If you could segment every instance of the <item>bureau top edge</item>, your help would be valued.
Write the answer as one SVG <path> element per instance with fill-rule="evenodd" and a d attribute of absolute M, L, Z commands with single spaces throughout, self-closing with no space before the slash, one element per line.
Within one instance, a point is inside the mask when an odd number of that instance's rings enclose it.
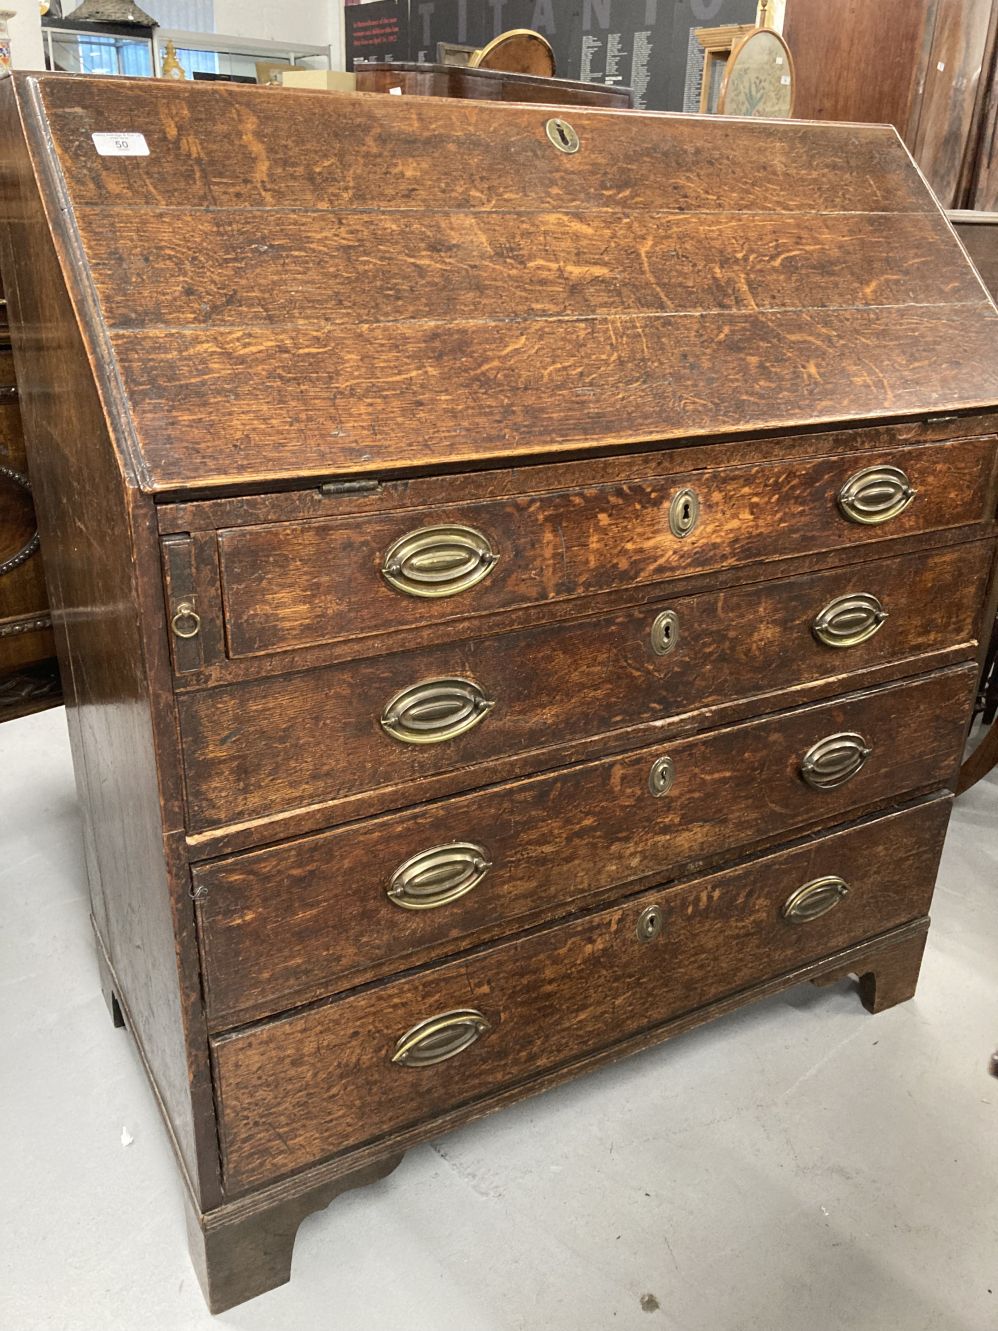
<path fill-rule="evenodd" d="M 685 436 L 611 445 L 606 440 L 589 448 L 545 451 L 519 457 L 482 457 L 468 462 L 457 458 L 434 466 L 378 467 L 352 473 L 341 468 L 293 471 L 168 488 L 150 491 L 158 510 L 161 533 L 196 530 L 200 525 L 194 513 L 208 510 L 213 501 L 313 496 L 325 503 L 336 500 L 339 513 L 356 504 L 364 509 L 392 490 L 422 483 L 444 485 L 475 476 L 494 497 L 520 490 L 538 492 L 570 485 L 628 480 L 646 474 L 670 474 L 753 462 L 802 460 L 834 453 L 867 452 L 998 436 L 998 404 L 994 409 L 976 408 L 877 420 L 849 420 L 815 423 L 803 428 L 728 432 L 707 437 Z"/>

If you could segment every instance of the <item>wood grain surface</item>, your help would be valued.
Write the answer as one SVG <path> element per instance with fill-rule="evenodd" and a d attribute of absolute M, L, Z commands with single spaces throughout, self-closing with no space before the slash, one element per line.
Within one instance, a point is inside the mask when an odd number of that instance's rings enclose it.
<path fill-rule="evenodd" d="M 95 280 L 108 323 L 122 330 L 148 326 L 234 328 L 265 323 L 337 328 L 448 318 L 453 321 L 610 316 L 720 312 L 724 313 L 948 303 L 980 305 L 980 289 L 937 214 L 898 214 L 887 229 L 882 215 L 648 214 L 622 210 L 614 216 L 611 242 L 603 214 L 543 213 L 419 213 L 401 223 L 394 214 L 279 210 L 240 211 L 163 209 L 145 212 L 84 207 L 79 214 L 85 233 L 100 231 L 101 242 L 92 259 Z"/>
<path fill-rule="evenodd" d="M 127 1002 L 131 1033 L 139 1045 L 189 1190 L 206 1208 L 219 1199 L 217 1145 L 187 877 L 174 858 L 183 811 L 175 795 L 178 772 L 175 731 L 171 745 L 170 684 L 154 506 L 129 479 L 93 375 L 90 351 L 65 280 L 66 256 L 43 219 L 47 196 L 44 170 L 38 179 L 20 126 L 13 79 L 0 81 L 0 161 L 6 185 L 0 209 L 0 265 L 5 275 L 26 443 L 41 535 L 79 799 L 93 919 Z"/>
<path fill-rule="evenodd" d="M 994 438 L 916 448 L 859 464 L 850 456 L 683 473 L 661 480 L 519 496 L 503 501 L 466 502 L 419 511 L 220 531 L 218 539 L 228 656 L 239 657 L 446 622 L 467 615 L 599 593 L 786 555 L 838 548 L 989 520 L 993 515 L 992 484 L 996 455 Z M 499 561 L 482 582 L 458 595 L 436 599 L 407 596 L 390 586 L 381 573 L 387 551 L 402 536 L 440 524 L 460 524 L 482 532 Z M 904 511 L 885 523 L 867 526 L 845 520 L 836 502 L 839 491 L 863 465 L 900 466 L 918 493 Z M 683 538 L 670 531 L 670 503 L 686 487 L 695 490 L 701 504 L 698 526 Z"/>
<path fill-rule="evenodd" d="M 879 128 L 707 120 L 573 108 L 582 147 L 575 155 L 558 154 L 545 137 L 543 108 L 416 98 L 274 94 L 265 90 L 94 86 L 54 77 L 31 82 L 58 159 L 129 404 L 142 484 L 151 489 L 185 489 L 344 472 L 449 466 L 482 459 L 970 407 L 998 398 L 992 310 L 974 287 L 937 209 L 892 133 Z M 89 136 L 125 122 L 147 139 L 149 156 L 99 157 Z"/>
<path fill-rule="evenodd" d="M 794 55 L 797 80 L 795 115 L 806 119 L 854 121 L 893 124 L 912 146 L 919 108 L 918 81 L 930 48 L 938 0 L 839 0 L 788 0 L 783 32 Z"/>
<path fill-rule="evenodd" d="M 41 551 L 37 549 L 24 561 L 0 575 L 0 721 L 57 705 L 62 701 Z M 20 478 L 30 481 L 12 355 L 10 351 L 4 301 L 0 326 L 0 467 L 14 473 L 14 477 L 0 473 L 0 564 L 14 559 L 26 548 L 38 529 L 32 496 Z"/>
<path fill-rule="evenodd" d="M 465 789 L 486 782 L 495 759 L 531 749 L 539 766 L 552 765 L 544 750 L 755 695 L 757 713 L 781 707 L 780 691 L 828 677 L 847 691 L 850 673 L 894 661 L 896 673 L 915 674 L 919 656 L 961 647 L 967 660 L 976 654 L 977 617 L 987 578 L 986 547 L 974 544 L 923 557 L 909 557 L 801 578 L 658 602 L 633 610 L 519 632 L 472 638 L 276 678 L 190 693 L 177 699 L 192 829 L 272 815 L 288 808 L 336 800 L 383 786 L 407 788 L 409 801 L 423 798 L 420 782 L 431 775 L 452 772 L 449 789 Z M 450 740 L 428 745 L 408 745 L 386 734 L 379 722 L 393 696 L 422 681 L 462 677 L 479 685 L 496 706 L 476 727 Z M 812 630 L 816 617 L 834 598 L 862 591 L 878 596 L 889 616 L 875 637 L 851 649 L 831 649 L 817 641 Z M 666 656 L 655 655 L 651 640 L 654 621 L 667 608 L 678 616 L 678 646 Z"/>
<path fill-rule="evenodd" d="M 216 1023 L 227 1024 L 319 996 L 407 961 L 407 953 L 452 950 L 463 935 L 496 936 L 520 916 L 568 914 L 590 895 L 666 878 L 709 858 L 721 859 L 749 846 L 774 842 L 918 790 L 936 789 L 953 780 L 977 669 L 967 667 L 881 690 L 483 790 L 276 847 L 196 869 L 195 876 L 208 1003 Z M 436 911 L 405 911 L 384 896 L 393 872 L 414 854 L 457 841 L 482 845 L 494 865 L 478 889 Z M 834 790 L 813 791 L 800 777 L 801 758 L 815 742 L 841 732 L 860 733 L 873 752 L 860 773 Z M 652 763 L 667 754 L 675 765 L 675 783 L 667 795 L 654 798 L 648 784 Z"/>
<path fill-rule="evenodd" d="M 996 9 L 993 0 L 936 0 L 931 46 L 922 67 L 913 134 L 910 138 L 913 154 L 944 207 L 960 207 L 973 170 L 978 128 L 992 75 L 990 67 Z"/>
<path fill-rule="evenodd" d="M 634 102 L 631 88 L 523 73 L 512 73 L 502 69 L 471 68 L 453 65 L 403 61 L 371 62 L 357 60 L 354 65 L 357 92 L 389 93 L 400 90 L 402 95 L 432 96 L 569 106 L 593 106 L 629 109 Z"/>
<path fill-rule="evenodd" d="M 929 902 L 948 814 L 948 800 L 837 835 L 674 889 L 651 891 L 618 906 L 286 1018 L 213 1040 L 226 1188 L 233 1192 L 460 1105 L 658 1024 L 731 992 L 925 913 Z M 389 1061 L 397 1039 L 423 1018 L 466 1007 L 480 1010 L 492 1028 L 471 1047 L 447 1062 L 424 1068 L 399 1067 Z M 826 915 L 805 925 L 789 925 L 780 915 L 789 894 L 806 882 L 834 873 L 849 884 L 849 895 Z M 637 940 L 638 915 L 651 904 L 662 909 L 663 930 L 651 943 Z"/>
<path fill-rule="evenodd" d="M 115 332 L 112 339 L 153 489 L 228 485 L 252 475 L 273 480 L 471 463 L 483 457 L 528 456 L 651 440 L 985 406 L 998 399 L 998 315 L 982 295 L 981 304 L 707 314 L 589 316 L 506 321 L 412 321 L 406 325 L 358 324 L 344 331 L 301 324 L 229 329 L 152 329 Z"/>

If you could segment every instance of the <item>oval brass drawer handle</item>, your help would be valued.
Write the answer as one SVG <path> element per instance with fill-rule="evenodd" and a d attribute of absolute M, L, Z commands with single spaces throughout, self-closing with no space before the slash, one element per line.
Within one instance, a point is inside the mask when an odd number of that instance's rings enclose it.
<path fill-rule="evenodd" d="M 877 597 L 868 593 L 856 593 L 837 597 L 827 604 L 814 620 L 811 630 L 818 641 L 831 648 L 850 648 L 870 639 L 880 630 L 889 615 Z"/>
<path fill-rule="evenodd" d="M 447 1060 L 464 1051 L 492 1028 L 482 1013 L 474 1009 L 461 1009 L 438 1015 L 418 1023 L 398 1039 L 391 1057 L 391 1062 L 397 1065 L 414 1068 L 430 1066 Z"/>
<path fill-rule="evenodd" d="M 404 536 L 392 544 L 384 558 L 382 573 L 388 583 L 397 590 L 414 597 L 437 598 L 452 596 L 476 585 L 490 573 L 499 559 L 486 536 L 473 528 L 461 525 L 441 525 L 419 529 Z"/>
<path fill-rule="evenodd" d="M 432 744 L 455 738 L 479 724 L 495 705 L 495 700 L 488 698 L 478 683 L 460 678 L 451 678 L 424 682 L 410 687 L 395 695 L 386 706 L 380 720 L 383 729 L 396 740 L 411 744 Z"/>
<path fill-rule="evenodd" d="M 905 510 L 917 493 L 903 470 L 893 466 L 879 466 L 862 469 L 849 478 L 838 493 L 837 503 L 845 519 L 858 524 L 875 525 L 889 521 Z"/>
<path fill-rule="evenodd" d="M 394 905 L 412 910 L 423 910 L 437 908 L 462 897 L 480 884 L 493 865 L 485 848 L 475 843 L 456 842 L 422 851 L 408 859 L 393 872 L 386 894 Z"/>
<path fill-rule="evenodd" d="M 816 790 L 828 790 L 836 788 L 852 778 L 862 769 L 872 751 L 862 736 L 856 733 L 844 732 L 828 736 L 814 744 L 803 757 L 800 770 L 803 781 Z"/>
<path fill-rule="evenodd" d="M 782 909 L 782 916 L 788 923 L 801 924 L 814 920 L 827 913 L 842 901 L 849 894 L 849 889 L 844 880 L 836 876 L 827 876 L 810 881 L 794 891 L 787 900 Z"/>

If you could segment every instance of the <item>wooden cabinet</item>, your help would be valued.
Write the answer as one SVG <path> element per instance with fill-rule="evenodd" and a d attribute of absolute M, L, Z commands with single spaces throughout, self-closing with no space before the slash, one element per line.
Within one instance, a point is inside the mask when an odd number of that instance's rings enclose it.
<path fill-rule="evenodd" d="M 629 109 L 633 104 L 632 89 L 502 70 L 420 62 L 398 61 L 370 62 L 359 60 L 354 63 L 357 91 L 436 96 L 464 99 L 509 101 L 546 104 L 599 106 L 611 109 Z"/>
<path fill-rule="evenodd" d="M 428 98 L 276 96 L 266 90 L 19 75 L 0 87 L 6 177 L 0 263 L 15 275 L 12 326 L 30 458 L 56 613 L 85 822 L 99 965 L 113 1015 L 131 1027 L 167 1118 L 189 1196 L 191 1251 L 216 1311 L 288 1279 L 295 1226 L 341 1191 L 387 1174 L 409 1145 L 782 987 L 855 973 L 873 1011 L 912 996 L 972 696 L 996 539 L 998 315 L 892 130 L 565 111 L 579 148 L 567 153 L 544 107 Z"/>
<path fill-rule="evenodd" d="M 886 123 L 896 126 L 944 207 L 993 210 L 998 206 L 998 174 L 995 170 L 996 48 L 998 41 L 998 3 L 991 0 L 859 0 L 788 0 L 783 31 L 794 54 L 798 85 L 795 115 L 805 118 Z"/>
<path fill-rule="evenodd" d="M 61 703 L 60 683 L 33 500 L 22 431 L 18 386 L 11 352 L 5 300 L 0 286 L 0 723 Z"/>

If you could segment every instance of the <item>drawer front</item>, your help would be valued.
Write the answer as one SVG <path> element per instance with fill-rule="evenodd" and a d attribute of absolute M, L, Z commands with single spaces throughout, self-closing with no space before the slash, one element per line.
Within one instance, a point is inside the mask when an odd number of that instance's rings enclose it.
<path fill-rule="evenodd" d="M 472 615 L 662 581 L 784 555 L 815 552 L 980 522 L 987 519 L 994 459 L 993 438 L 803 461 L 756 464 L 625 483 L 387 514 L 225 529 L 218 536 L 228 654 L 238 658 L 450 621 Z"/>
<path fill-rule="evenodd" d="M 425 1120 L 553 1067 L 571 1062 L 725 996 L 920 916 L 927 912 L 949 809 L 944 799 L 689 883 L 643 894 L 625 903 L 391 983 L 213 1041 L 226 1187 L 236 1191 L 378 1136 Z"/>
<path fill-rule="evenodd" d="M 546 627 L 492 636 L 185 695 L 178 702 L 186 769 L 190 826 L 199 830 L 335 800 L 386 786 L 406 785 L 405 803 L 416 802 L 419 780 L 453 772 L 452 790 L 473 787 L 489 779 L 476 765 L 523 752 L 571 744 L 609 732 L 963 645 L 972 657 L 978 611 L 984 594 L 991 544 L 981 543 L 891 559 L 768 584 L 736 588 Z"/>
<path fill-rule="evenodd" d="M 826 825 L 909 792 L 942 787 L 954 773 L 976 680 L 976 668 L 962 668 L 908 683 L 505 785 L 195 868 L 194 881 L 208 1010 L 215 1028 L 264 1015 L 532 922 L 577 909 L 586 896 L 676 876 L 704 859 L 784 838 L 797 829 Z M 856 737 L 822 748 L 823 742 L 838 736 Z M 811 781 L 803 779 L 808 754 Z"/>

